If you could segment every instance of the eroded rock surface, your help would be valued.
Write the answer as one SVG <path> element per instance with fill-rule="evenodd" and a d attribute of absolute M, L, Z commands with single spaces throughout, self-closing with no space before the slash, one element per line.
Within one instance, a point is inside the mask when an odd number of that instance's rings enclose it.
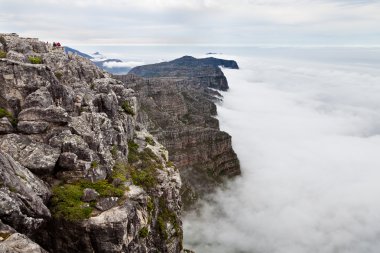
<path fill-rule="evenodd" d="M 5 252 L 45 252 L 42 248 L 50 252 L 182 252 L 181 200 L 180 196 L 181 180 L 178 172 L 167 159 L 167 150 L 152 137 L 136 119 L 140 117 L 135 91 L 98 68 L 92 62 L 77 55 L 64 53 L 63 49 L 34 39 L 21 38 L 14 34 L 0 34 L 1 49 L 6 51 L 7 57 L 0 60 L 0 218 L 1 224 L 10 228 L 7 238 L 0 239 L 0 248 Z"/>

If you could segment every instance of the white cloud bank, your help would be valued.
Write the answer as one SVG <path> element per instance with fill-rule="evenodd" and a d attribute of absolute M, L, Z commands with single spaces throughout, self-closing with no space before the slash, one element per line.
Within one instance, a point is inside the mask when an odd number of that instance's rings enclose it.
<path fill-rule="evenodd" d="M 234 147 L 241 161 L 243 176 L 229 185 L 229 189 L 216 194 L 212 205 L 205 204 L 200 216 L 192 214 L 185 221 L 185 242 L 197 252 L 220 253 L 378 253 L 380 248 L 380 180 L 380 74 L 377 67 L 346 67 L 330 64 L 318 64 L 285 60 L 274 61 L 255 57 L 249 60 L 239 59 L 241 70 L 225 70 L 231 89 L 225 96 L 224 104 L 218 108 L 221 127 L 232 135 Z"/>
<path fill-rule="evenodd" d="M 108 62 L 104 62 L 103 65 L 104 67 L 111 68 L 120 68 L 125 67 L 132 68 L 138 66 L 144 65 L 144 62 L 132 61 L 122 62 L 110 61 Z"/>
<path fill-rule="evenodd" d="M 8 32 L 16 32 L 35 37 L 41 37 L 46 40 L 54 40 L 58 39 L 66 43 L 101 44 L 146 43 L 150 44 L 159 43 L 179 43 L 192 44 L 196 43 L 217 44 L 260 44 L 264 43 L 279 44 L 380 44 L 380 3 L 376 1 L 334 0 L 240 0 L 233 1 L 227 0 L 190 0 L 186 1 L 168 0 L 141 0 L 137 1 L 121 0 L 69 0 L 61 2 L 50 0 L 33 0 L 29 1 L 15 0 L 2 0 L 0 11 L 0 30 Z"/>

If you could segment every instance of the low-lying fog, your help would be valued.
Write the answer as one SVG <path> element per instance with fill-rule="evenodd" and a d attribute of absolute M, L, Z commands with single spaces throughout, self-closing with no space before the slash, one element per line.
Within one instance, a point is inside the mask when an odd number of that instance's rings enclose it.
<path fill-rule="evenodd" d="M 199 214 L 194 213 L 187 216 L 184 223 L 186 248 L 194 249 L 197 253 L 231 253 L 236 252 L 269 253 L 335 253 L 339 252 L 360 253 L 378 253 L 380 249 L 380 69 L 370 65 L 322 63 L 245 57 L 236 59 L 240 65 L 240 70 L 223 69 L 230 84 L 230 91 L 224 94 L 224 102 L 217 107 L 222 129 L 232 134 L 234 147 L 241 161 L 242 177 L 230 182 L 227 190 L 220 191 L 213 197 L 214 203 L 204 205 Z"/>

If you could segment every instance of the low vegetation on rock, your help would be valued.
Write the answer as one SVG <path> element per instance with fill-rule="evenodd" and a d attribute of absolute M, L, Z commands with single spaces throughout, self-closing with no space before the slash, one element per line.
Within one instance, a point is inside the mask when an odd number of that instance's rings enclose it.
<path fill-rule="evenodd" d="M 129 101 L 124 101 L 121 106 L 125 113 L 126 113 L 133 116 L 135 115 L 133 107 L 130 105 Z"/>
<path fill-rule="evenodd" d="M 13 113 L 11 113 L 5 109 L 0 107 L 0 119 L 4 117 L 7 117 L 10 122 L 14 128 L 15 127 L 17 126 L 17 119 L 11 114 Z"/>
<path fill-rule="evenodd" d="M 142 238 L 146 238 L 148 236 L 149 232 L 147 227 L 143 227 L 139 232 L 139 236 Z"/>
<path fill-rule="evenodd" d="M 54 74 L 58 80 L 61 80 L 63 75 L 63 73 L 58 71 L 54 72 Z"/>
<path fill-rule="evenodd" d="M 92 182 L 85 180 L 80 180 L 76 182 L 64 184 L 53 187 L 53 195 L 51 201 L 51 206 L 50 208 L 54 217 L 59 218 L 70 220 L 79 220 L 86 219 L 90 217 L 95 205 L 95 202 L 90 203 L 86 203 L 80 199 L 82 199 L 84 189 L 88 188 L 93 189 L 98 192 L 100 197 L 122 197 L 127 189 L 124 185 L 115 186 L 111 183 L 106 180 L 102 180 L 97 182 Z"/>
<path fill-rule="evenodd" d="M 155 143 L 152 137 L 147 136 L 145 139 L 146 143 L 147 143 L 152 146 L 156 145 L 155 144 Z"/>
<path fill-rule="evenodd" d="M 0 58 L 6 58 L 7 53 L 5 51 L 1 50 L 0 51 Z"/>
<path fill-rule="evenodd" d="M 35 64 L 42 64 L 42 58 L 38 56 L 29 56 L 28 59 L 30 63 Z"/>

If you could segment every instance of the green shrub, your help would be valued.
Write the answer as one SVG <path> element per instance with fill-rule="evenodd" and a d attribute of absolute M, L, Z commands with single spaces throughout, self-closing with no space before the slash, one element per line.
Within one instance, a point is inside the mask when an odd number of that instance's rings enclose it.
<path fill-rule="evenodd" d="M 6 117 L 10 118 L 8 117 L 13 117 L 12 114 L 5 109 L 4 108 L 0 108 L 0 118 Z"/>
<path fill-rule="evenodd" d="M 168 161 L 167 164 L 168 167 L 174 167 L 175 166 L 173 162 L 172 161 Z"/>
<path fill-rule="evenodd" d="M 91 164 L 91 168 L 97 168 L 99 165 L 98 161 L 92 161 Z"/>
<path fill-rule="evenodd" d="M 121 106 L 125 113 L 129 114 L 133 116 L 135 115 L 133 108 L 130 104 L 129 101 L 124 101 Z"/>
<path fill-rule="evenodd" d="M 118 150 L 117 146 L 115 145 L 113 145 L 110 151 L 111 154 L 114 159 L 116 159 L 117 158 Z"/>
<path fill-rule="evenodd" d="M 128 149 L 129 153 L 128 154 L 128 162 L 130 163 L 134 163 L 138 161 L 139 161 L 139 155 L 138 148 L 139 146 L 133 140 L 129 140 L 131 141 L 128 141 Z"/>
<path fill-rule="evenodd" d="M 154 139 L 148 136 L 145 138 L 145 140 L 149 145 L 154 146 L 155 144 L 154 140 L 152 140 Z"/>
<path fill-rule="evenodd" d="M 167 226 L 167 224 L 163 218 L 159 216 L 157 219 L 157 223 L 158 225 L 159 231 L 162 237 L 166 240 L 168 239 Z"/>
<path fill-rule="evenodd" d="M 29 56 L 28 58 L 30 62 L 30 63 L 35 64 L 42 64 L 42 58 L 38 56 Z"/>
<path fill-rule="evenodd" d="M 147 202 L 147 209 L 148 213 L 152 212 L 154 209 L 154 205 L 153 201 L 149 198 Z"/>
<path fill-rule="evenodd" d="M 56 71 L 58 72 L 54 72 L 54 74 L 58 80 L 61 80 L 63 75 L 62 72 Z"/>
<path fill-rule="evenodd" d="M 0 58 L 6 58 L 7 53 L 5 51 L 1 50 L 0 51 Z"/>
<path fill-rule="evenodd" d="M 16 128 L 18 121 L 10 112 L 9 112 L 5 109 L 0 107 L 0 118 L 7 117 L 10 122 L 14 128 L 15 126 Z"/>
<path fill-rule="evenodd" d="M 140 229 L 139 234 L 140 237 L 142 238 L 146 238 L 148 236 L 149 232 L 147 227 L 142 227 L 144 228 Z"/>

